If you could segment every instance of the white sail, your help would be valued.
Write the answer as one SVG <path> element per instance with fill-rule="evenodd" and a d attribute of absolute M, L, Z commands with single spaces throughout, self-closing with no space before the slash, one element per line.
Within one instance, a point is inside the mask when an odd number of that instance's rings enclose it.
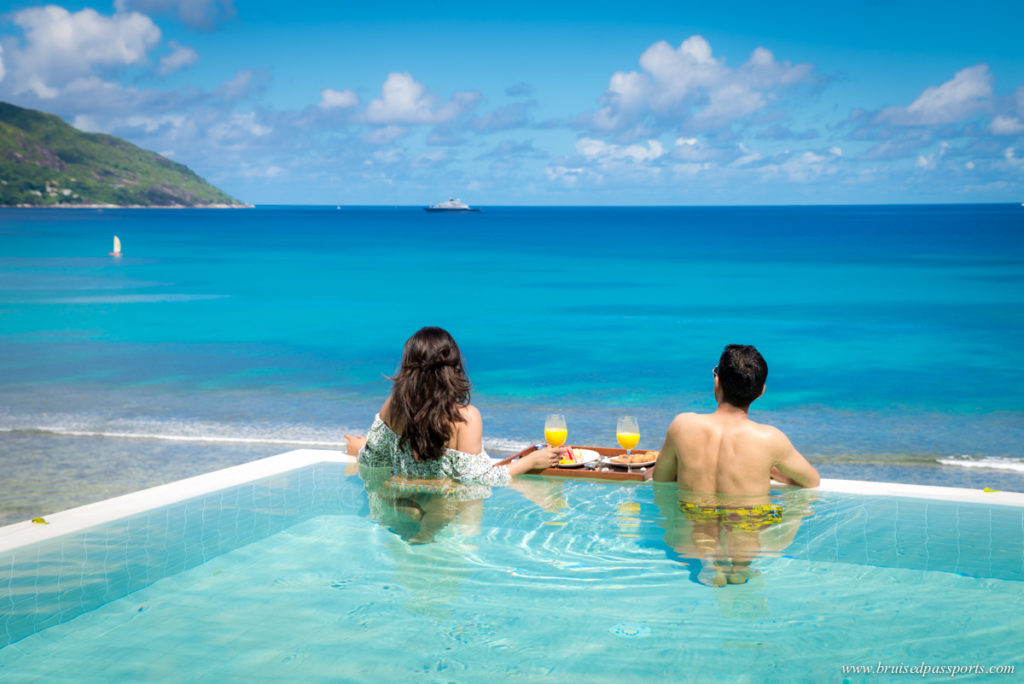
<path fill-rule="evenodd" d="M 113 238 L 113 250 L 109 255 L 119 257 L 122 255 L 121 250 L 121 243 L 119 237 L 115 235 Z"/>

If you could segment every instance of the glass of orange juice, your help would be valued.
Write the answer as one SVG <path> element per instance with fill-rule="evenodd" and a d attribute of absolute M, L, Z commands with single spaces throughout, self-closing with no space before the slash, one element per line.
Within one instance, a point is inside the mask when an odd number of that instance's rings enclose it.
<path fill-rule="evenodd" d="M 616 431 L 616 437 L 620 446 L 626 450 L 627 472 L 631 470 L 631 465 L 629 461 L 631 449 L 637 446 L 639 439 L 639 431 L 637 419 L 633 416 L 623 416 L 618 419 Z"/>
<path fill-rule="evenodd" d="M 557 447 L 562 446 L 567 438 L 567 429 L 564 415 L 560 414 L 549 414 L 546 419 L 544 427 L 545 440 L 550 446 Z"/>

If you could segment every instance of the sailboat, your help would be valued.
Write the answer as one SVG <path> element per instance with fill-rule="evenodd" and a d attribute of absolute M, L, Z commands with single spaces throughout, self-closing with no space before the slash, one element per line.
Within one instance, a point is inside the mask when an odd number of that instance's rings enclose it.
<path fill-rule="evenodd" d="M 122 257 L 121 244 L 119 237 L 115 235 L 113 238 L 113 251 L 108 254 L 111 256 L 118 257 Z"/>

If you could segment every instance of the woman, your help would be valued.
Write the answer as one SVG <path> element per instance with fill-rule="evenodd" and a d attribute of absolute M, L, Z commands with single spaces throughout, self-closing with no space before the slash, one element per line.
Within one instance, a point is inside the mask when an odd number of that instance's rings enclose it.
<path fill-rule="evenodd" d="M 459 348 L 449 333 L 439 327 L 424 327 L 415 333 L 405 344 L 401 366 L 393 381 L 392 392 L 377 414 L 366 439 L 346 435 L 349 454 L 358 451 L 360 467 L 389 469 L 391 474 L 409 480 L 440 480 L 487 485 L 508 485 L 513 476 L 555 465 L 562 456 L 562 451 L 550 448 L 540 449 L 505 466 L 494 466 L 482 446 L 482 421 L 479 411 L 470 404 L 470 383 L 465 373 Z"/>

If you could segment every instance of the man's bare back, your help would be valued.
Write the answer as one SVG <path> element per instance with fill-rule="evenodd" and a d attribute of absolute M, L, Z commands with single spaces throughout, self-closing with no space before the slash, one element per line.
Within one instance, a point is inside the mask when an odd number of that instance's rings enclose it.
<path fill-rule="evenodd" d="M 677 482 L 679 490 L 690 493 L 742 497 L 768 496 L 772 477 L 785 484 L 815 487 L 821 482 L 818 473 L 794 447 L 781 430 L 751 421 L 747 415 L 750 404 L 763 394 L 768 371 L 766 362 L 755 347 L 747 345 L 728 345 L 714 370 L 714 395 L 719 407 L 711 414 L 686 413 L 678 415 L 669 427 L 653 476 L 656 482 Z"/>
<path fill-rule="evenodd" d="M 665 442 L 655 468 L 653 479 L 659 482 L 677 482 L 679 489 L 685 492 L 740 496 L 768 495 L 773 474 L 782 483 L 811 487 L 818 486 L 819 480 L 817 472 L 792 445 L 784 433 L 774 427 L 757 423 L 749 419 L 745 411 L 723 402 L 713 414 L 684 413 L 677 416 L 668 429 Z"/>

